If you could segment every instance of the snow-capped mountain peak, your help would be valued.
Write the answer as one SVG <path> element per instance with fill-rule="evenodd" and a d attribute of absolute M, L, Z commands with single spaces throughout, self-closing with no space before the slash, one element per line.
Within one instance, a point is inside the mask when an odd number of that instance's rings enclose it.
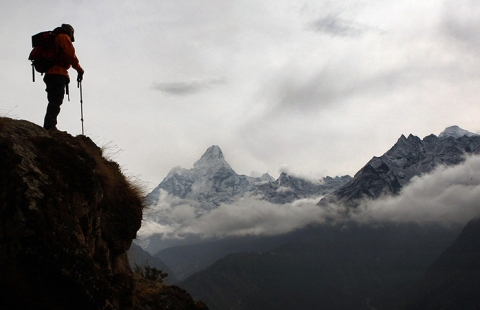
<path fill-rule="evenodd" d="M 463 129 L 458 126 L 454 125 L 454 126 L 447 127 L 445 130 L 440 133 L 439 138 L 449 138 L 447 137 L 459 138 L 465 136 L 470 137 L 474 136 L 478 136 L 478 134 L 473 133 Z"/>
<path fill-rule="evenodd" d="M 163 189 L 168 193 L 183 199 L 194 200 L 200 202 L 201 208 L 208 209 L 218 206 L 222 202 L 228 202 L 233 201 L 243 196 L 246 192 L 250 192 L 260 184 L 271 181 L 271 177 L 266 174 L 259 178 L 248 177 L 244 175 L 238 175 L 226 161 L 222 152 L 218 146 L 212 145 L 194 164 L 194 168 L 188 170 L 183 168 L 177 167 L 171 170 L 167 177 L 148 195 L 147 200 L 151 205 L 159 201 L 160 195 L 160 190 Z"/>
<path fill-rule="evenodd" d="M 167 176 L 147 197 L 148 205 L 154 205 L 160 200 L 161 189 L 173 196 L 191 201 L 196 201 L 201 209 L 208 210 L 216 207 L 223 203 L 231 203 L 247 195 L 251 195 L 275 203 L 284 203 L 303 198 L 322 195 L 335 189 L 347 182 L 350 177 L 334 178 L 325 179 L 322 183 L 313 182 L 290 176 L 284 172 L 276 182 L 267 172 L 260 177 L 251 177 L 237 174 L 226 161 L 219 146 L 213 145 L 195 162 L 193 169 L 186 169 L 179 167 L 173 168 Z M 288 198 L 285 193 L 278 192 L 280 188 L 290 188 Z"/>
<path fill-rule="evenodd" d="M 227 163 L 221 150 L 218 145 L 214 145 L 209 147 L 199 160 L 194 163 L 194 169 L 197 170 L 217 170 L 221 168 L 225 168 L 229 170 L 233 170 L 229 164 Z"/>
<path fill-rule="evenodd" d="M 355 207 L 359 199 L 366 198 L 374 199 L 386 194 L 398 194 L 407 183 L 415 176 L 420 176 L 431 171 L 439 165 L 446 166 L 457 165 L 465 160 L 465 154 L 480 154 L 480 135 L 472 133 L 457 126 L 452 126 L 445 129 L 438 137 L 432 134 L 422 139 L 410 134 L 407 139 L 403 134 L 393 147 L 380 157 L 373 157 L 361 170 L 357 172 L 352 180 L 321 201 L 321 204 L 339 200 Z"/>

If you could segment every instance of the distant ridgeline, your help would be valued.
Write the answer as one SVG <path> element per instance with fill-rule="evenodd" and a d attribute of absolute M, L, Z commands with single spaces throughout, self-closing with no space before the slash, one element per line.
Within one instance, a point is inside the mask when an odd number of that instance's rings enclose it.
<path fill-rule="evenodd" d="M 222 152 L 218 146 L 211 146 L 194 165 L 194 169 L 188 169 L 177 167 L 172 169 L 159 185 L 147 196 L 147 203 L 152 205 L 158 202 L 161 190 L 179 198 L 198 201 L 204 209 L 211 209 L 217 207 L 221 203 L 231 203 L 245 196 L 253 196 L 259 199 L 279 204 L 289 203 L 302 198 L 317 197 L 327 194 L 350 180 L 351 176 L 334 177 L 326 177 L 320 180 L 309 180 L 289 175 L 283 171 L 276 181 L 267 172 L 260 177 L 251 177 L 237 174 L 226 161 Z"/>
<path fill-rule="evenodd" d="M 465 160 L 465 155 L 472 154 L 480 154 L 480 136 L 462 129 L 457 126 L 452 126 L 443 131 L 438 137 L 432 134 L 422 139 L 416 136 L 410 135 L 406 138 L 403 134 L 394 146 L 383 155 L 379 157 L 374 157 L 361 169 L 355 175 L 353 179 L 322 199 L 320 204 L 337 203 L 343 203 L 349 206 L 356 206 L 356 201 L 363 198 L 377 198 L 383 194 L 398 194 L 405 185 L 414 177 L 430 172 L 439 165 L 450 166 L 458 164 Z"/>

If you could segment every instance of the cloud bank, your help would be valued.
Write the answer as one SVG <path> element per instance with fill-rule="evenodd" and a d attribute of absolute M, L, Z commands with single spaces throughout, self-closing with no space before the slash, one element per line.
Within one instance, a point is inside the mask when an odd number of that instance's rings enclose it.
<path fill-rule="evenodd" d="M 203 210 L 198 202 L 181 200 L 163 192 L 159 203 L 146 214 L 144 224 L 139 234 L 143 239 L 155 234 L 161 235 L 163 239 L 181 239 L 187 236 L 194 236 L 202 238 L 219 238 L 233 236 L 255 235 L 268 236 L 287 233 L 311 224 L 323 224 L 327 222 L 340 222 L 345 220 L 343 206 L 333 205 L 322 207 L 317 205 L 320 198 L 298 200 L 290 204 L 279 205 L 251 198 L 245 198 L 233 204 L 221 204 L 218 208 L 211 210 Z M 365 200 L 348 219 L 364 224 L 394 222 L 438 223 L 448 225 L 464 224 L 480 214 L 480 156 L 467 157 L 463 164 L 451 167 L 439 167 L 429 174 L 413 178 L 398 196 L 387 196 L 374 200 Z"/>
<path fill-rule="evenodd" d="M 258 235 L 270 236 L 289 232 L 305 226 L 313 222 L 321 222 L 325 211 L 316 206 L 319 198 L 297 200 L 290 204 L 279 205 L 249 197 L 240 200 L 232 204 L 221 204 L 218 208 L 211 210 L 204 210 L 198 202 L 183 200 L 172 196 L 163 191 L 157 205 L 146 211 L 143 224 L 139 233 L 140 239 L 156 234 L 162 235 L 162 239 L 181 239 L 185 237 L 194 235 L 203 238 L 219 238 L 231 236 Z"/>
<path fill-rule="evenodd" d="M 480 156 L 471 156 L 462 164 L 450 167 L 439 167 L 431 173 L 418 177 L 414 177 L 408 185 L 401 191 L 400 195 L 392 197 L 385 197 L 372 201 L 365 201 L 360 207 L 362 211 L 358 213 L 357 220 L 364 222 L 375 221 L 386 221 L 405 222 L 412 221 L 422 223 L 430 222 L 451 223 L 464 223 L 480 214 Z"/>

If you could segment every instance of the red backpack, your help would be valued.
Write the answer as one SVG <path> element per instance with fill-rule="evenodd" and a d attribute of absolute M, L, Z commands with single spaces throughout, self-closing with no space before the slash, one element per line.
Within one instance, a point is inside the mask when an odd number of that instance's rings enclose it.
<path fill-rule="evenodd" d="M 32 51 L 31 51 L 28 59 L 32 61 L 32 69 L 33 81 L 35 81 L 35 76 L 34 69 L 38 72 L 43 74 L 54 65 L 57 59 L 57 51 L 55 45 L 55 38 L 57 33 L 53 31 L 46 31 L 38 33 L 32 36 Z"/>

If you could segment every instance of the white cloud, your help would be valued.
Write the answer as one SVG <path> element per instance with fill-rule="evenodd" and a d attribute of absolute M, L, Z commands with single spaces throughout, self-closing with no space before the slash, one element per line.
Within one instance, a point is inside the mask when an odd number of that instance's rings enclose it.
<path fill-rule="evenodd" d="M 161 235 L 164 240 L 183 239 L 188 235 L 203 238 L 219 238 L 233 236 L 258 235 L 262 236 L 277 235 L 291 232 L 311 224 L 333 223 L 353 220 L 367 225 L 372 224 L 395 222 L 439 223 L 446 225 L 464 224 L 473 218 L 480 215 L 480 156 L 470 156 L 462 164 L 450 167 L 440 167 L 429 174 L 414 178 L 401 192 L 398 196 L 387 196 L 374 200 L 366 200 L 353 212 L 346 212 L 345 206 L 333 205 L 319 207 L 317 204 L 320 198 L 302 199 L 289 204 L 278 205 L 255 199 L 251 197 L 240 200 L 233 204 L 221 204 L 218 208 L 211 210 L 202 210 L 197 202 L 181 200 L 162 192 L 161 198 L 158 204 L 149 210 L 139 235 L 141 240 L 155 234 Z M 348 218 L 344 217 L 346 213 L 350 214 Z M 155 225 L 154 220 L 160 223 Z"/>
<path fill-rule="evenodd" d="M 476 30 L 480 27 L 480 23 L 478 16 L 480 13 L 480 5 L 477 1 L 469 0 L 459 2 L 450 0 L 444 2 L 443 8 L 444 10 L 441 16 L 441 30 L 443 34 L 466 46 L 478 55 L 478 46 L 480 43 L 480 34 Z"/>
<path fill-rule="evenodd" d="M 218 208 L 208 211 L 199 212 L 198 203 L 185 201 L 173 197 L 163 192 L 159 203 L 146 212 L 148 213 L 144 218 L 144 223 L 139 233 L 139 240 L 145 239 L 152 235 L 157 234 L 163 235 L 163 239 L 181 239 L 189 235 L 199 236 L 205 238 L 252 235 L 261 235 L 265 236 L 281 234 L 293 231 L 313 222 L 321 222 L 323 210 L 316 206 L 318 198 L 299 200 L 291 204 L 278 205 L 252 198 L 244 198 L 233 204 L 221 204 Z M 154 224 L 155 221 L 161 221 L 161 225 Z"/>
<path fill-rule="evenodd" d="M 429 174 L 413 178 L 409 184 L 403 188 L 400 194 L 394 197 L 388 196 L 372 201 L 365 201 L 356 217 L 360 221 L 394 221 L 405 222 L 412 221 L 420 223 L 437 222 L 449 224 L 463 224 L 475 217 L 480 215 L 480 156 L 467 157 L 463 164 L 450 167 L 439 167 Z"/>
<path fill-rule="evenodd" d="M 224 78 L 207 78 L 209 79 L 198 80 L 194 80 L 174 82 L 168 82 L 158 83 L 154 84 L 153 88 L 167 94 L 174 95 L 191 95 L 199 92 L 206 89 L 222 84 L 226 82 Z"/>
<path fill-rule="evenodd" d="M 374 31 L 380 33 L 381 31 L 373 28 L 365 24 L 360 23 L 354 20 L 348 19 L 343 18 L 337 15 L 331 13 L 327 15 L 318 19 L 311 24 L 312 30 L 328 34 L 335 36 L 348 37 L 357 37 L 362 35 L 368 32 Z"/>

